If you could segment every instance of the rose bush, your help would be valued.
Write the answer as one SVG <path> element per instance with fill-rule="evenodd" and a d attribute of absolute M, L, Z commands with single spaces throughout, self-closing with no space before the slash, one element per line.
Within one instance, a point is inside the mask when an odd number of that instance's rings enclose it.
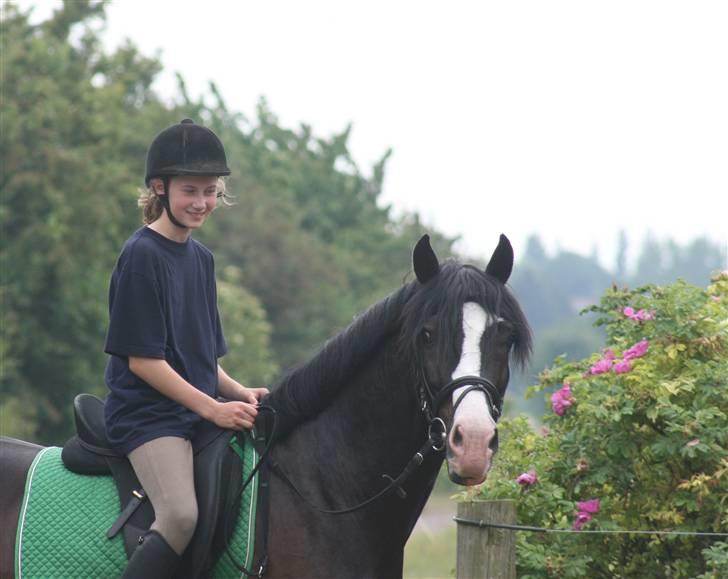
<path fill-rule="evenodd" d="M 706 290 L 681 282 L 665 287 L 647 286 L 634 290 L 611 288 L 591 311 L 598 314 L 597 324 L 607 326 L 605 350 L 575 364 L 559 357 L 541 376 L 529 395 L 546 394 L 548 409 L 544 427 L 535 428 L 523 417 L 501 421 L 501 447 L 493 471 L 483 486 L 464 497 L 516 499 L 519 524 L 565 529 L 640 530 L 664 530 L 728 532 L 728 273 L 716 275 Z M 518 532 L 518 577 L 728 577 L 728 541 L 694 536 L 583 534 L 543 534 Z"/>

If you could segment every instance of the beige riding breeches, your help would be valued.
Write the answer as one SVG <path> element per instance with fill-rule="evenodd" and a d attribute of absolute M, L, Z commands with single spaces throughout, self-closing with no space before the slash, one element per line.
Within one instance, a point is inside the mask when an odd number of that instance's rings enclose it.
<path fill-rule="evenodd" d="M 128 456 L 133 468 L 155 511 L 155 520 L 150 529 L 158 531 L 178 555 L 182 554 L 192 538 L 197 523 L 198 511 L 194 484 L 193 465 L 193 453 L 190 441 L 179 437 L 168 436 L 152 440 L 134 449 Z"/>

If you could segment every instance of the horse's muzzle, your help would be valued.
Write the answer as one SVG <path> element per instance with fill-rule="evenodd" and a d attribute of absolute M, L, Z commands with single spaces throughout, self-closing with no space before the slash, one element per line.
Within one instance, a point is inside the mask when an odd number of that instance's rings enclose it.
<path fill-rule="evenodd" d="M 465 416 L 453 425 L 448 435 L 447 446 L 447 453 L 448 469 L 451 479 L 455 482 L 469 486 L 482 483 L 485 479 L 490 468 L 493 455 L 491 444 L 495 437 L 495 425 L 485 424 L 481 421 L 472 420 Z"/>

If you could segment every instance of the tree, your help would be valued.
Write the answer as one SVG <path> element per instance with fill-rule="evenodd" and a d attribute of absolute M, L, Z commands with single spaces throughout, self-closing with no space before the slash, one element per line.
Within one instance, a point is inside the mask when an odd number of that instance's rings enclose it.
<path fill-rule="evenodd" d="M 141 57 L 130 46 L 107 58 L 100 54 L 98 40 L 87 24 L 103 16 L 103 4 L 88 1 L 67 2 L 48 21 L 31 27 L 26 16 L 8 3 L 0 27 L 2 42 L 2 90 L 3 112 L 0 121 L 0 157 L 3 163 L 0 268 L 2 272 L 3 320 L 2 338 L 3 366 L 1 387 L 4 394 L 3 415 L 12 404 L 28 420 L 37 425 L 36 436 L 40 441 L 56 440 L 67 432 L 71 395 L 80 389 L 98 391 L 102 382 L 104 358 L 101 349 L 105 328 L 105 294 L 120 234 L 129 224 L 120 208 L 135 197 L 129 165 L 119 161 L 119 147 L 133 150 L 139 140 L 129 138 L 140 118 L 135 114 L 146 102 L 154 102 L 147 86 L 159 67 L 155 61 Z M 81 31 L 78 42 L 69 41 L 72 29 Z"/>
<path fill-rule="evenodd" d="M 267 319 L 265 311 L 258 299 L 243 286 L 240 270 L 233 266 L 228 266 L 218 273 L 218 304 L 229 352 L 223 363 L 226 371 L 244 384 L 253 387 L 269 383 L 275 376 L 279 369 L 272 357 L 270 350 L 271 326 Z"/>
<path fill-rule="evenodd" d="M 530 235 L 527 240 L 524 258 L 527 260 L 534 263 L 543 263 L 549 260 L 540 237 L 536 235 Z"/>
<path fill-rule="evenodd" d="M 681 281 L 665 287 L 647 286 L 635 290 L 609 289 L 598 306 L 590 308 L 607 331 L 606 349 L 574 363 L 559 357 L 552 368 L 544 371 L 533 393 L 554 390 L 544 432 L 535 432 L 523 417 L 504 422 L 501 433 L 501 449 L 495 469 L 478 493 L 485 498 L 511 498 L 517 501 L 519 523 L 554 528 L 728 532 L 728 470 L 728 389 L 725 382 L 728 375 L 728 275 L 719 273 L 705 291 Z M 725 576 L 728 571 L 728 545 L 707 537 L 692 536 L 586 535 L 581 536 L 518 534 L 519 577 L 694 577 L 702 572 L 707 577 Z"/>
<path fill-rule="evenodd" d="M 697 238 L 684 245 L 679 244 L 672 240 L 661 242 L 657 240 L 652 236 L 648 236 L 645 240 L 640 254 L 635 272 L 626 279 L 633 285 L 638 285 L 648 283 L 667 283 L 678 278 L 693 283 L 698 283 L 713 271 L 724 269 L 728 261 L 728 248 L 725 244 L 715 243 L 706 238 Z"/>

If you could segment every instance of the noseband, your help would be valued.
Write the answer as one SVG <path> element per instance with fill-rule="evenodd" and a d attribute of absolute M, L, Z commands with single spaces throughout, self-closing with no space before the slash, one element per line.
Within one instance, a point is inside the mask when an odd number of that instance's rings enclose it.
<path fill-rule="evenodd" d="M 447 429 L 443 420 L 436 415 L 440 407 L 448 396 L 452 395 L 455 390 L 461 387 L 468 386 L 459 396 L 453 405 L 453 416 L 466 395 L 473 391 L 481 391 L 484 395 L 492 418 L 497 422 L 501 415 L 503 400 L 495 385 L 486 378 L 474 375 L 468 375 L 456 378 L 449 382 L 434 394 L 423 372 L 423 379 L 418 389 L 421 410 L 424 414 L 429 424 L 429 436 L 435 446 L 435 450 L 444 450 L 447 436 Z M 437 428 L 442 432 L 436 432 Z"/>

